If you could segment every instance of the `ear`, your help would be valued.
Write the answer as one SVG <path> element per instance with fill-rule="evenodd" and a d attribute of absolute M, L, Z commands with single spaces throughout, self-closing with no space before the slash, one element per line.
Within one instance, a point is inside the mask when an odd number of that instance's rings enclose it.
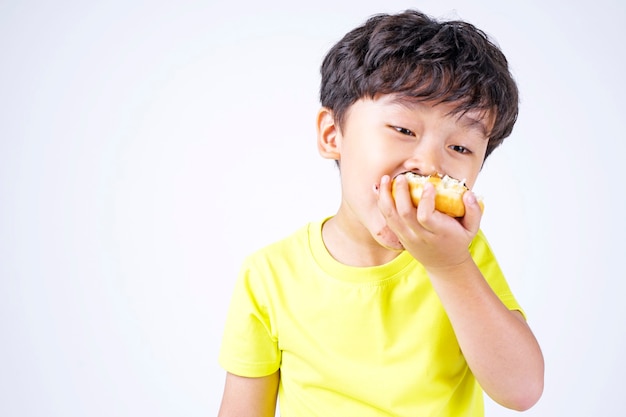
<path fill-rule="evenodd" d="M 317 117 L 317 139 L 318 149 L 321 156 L 328 159 L 340 160 L 340 154 L 339 143 L 341 134 L 338 127 L 336 126 L 333 114 L 331 110 L 323 106 L 319 111 Z"/>

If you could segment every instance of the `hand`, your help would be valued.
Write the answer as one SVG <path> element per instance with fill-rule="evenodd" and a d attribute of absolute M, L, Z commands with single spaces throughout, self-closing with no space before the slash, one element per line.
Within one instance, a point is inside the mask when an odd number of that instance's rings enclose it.
<path fill-rule="evenodd" d="M 383 176 L 378 189 L 378 206 L 387 223 L 388 227 L 394 232 L 404 247 L 408 251 L 428 269 L 452 267 L 472 259 L 467 248 L 479 229 L 482 212 L 474 194 L 469 190 L 463 196 L 466 212 L 464 217 L 457 219 L 437 211 L 435 207 L 435 190 L 433 185 L 429 183 L 425 185 L 419 206 L 415 208 L 411 200 L 407 180 L 401 175 L 396 180 L 395 201 L 391 194 L 391 180 L 389 176 Z"/>

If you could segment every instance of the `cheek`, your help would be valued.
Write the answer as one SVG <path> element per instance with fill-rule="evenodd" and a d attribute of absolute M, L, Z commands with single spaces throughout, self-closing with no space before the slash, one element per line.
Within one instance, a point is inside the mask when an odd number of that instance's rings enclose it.
<path fill-rule="evenodd" d="M 477 179 L 477 175 L 473 175 L 475 176 L 465 177 L 465 184 L 469 189 L 473 189 Z"/>
<path fill-rule="evenodd" d="M 466 160 L 456 166 L 456 178 L 460 180 L 465 180 L 465 183 L 468 188 L 472 189 L 476 182 L 479 175 L 481 171 L 484 160 L 481 158 L 477 158 L 471 161 Z M 450 173 L 455 172 L 455 170 L 451 168 Z M 454 177 L 454 175 L 448 174 L 450 175 Z"/>
<path fill-rule="evenodd" d="M 384 151 L 372 150 L 363 148 L 361 149 L 345 149 L 344 157 L 341 167 L 342 176 L 353 185 L 361 183 L 368 187 L 372 186 L 379 181 L 381 176 L 386 173 L 385 156 Z"/>
<path fill-rule="evenodd" d="M 466 178 L 466 185 L 471 189 L 473 188 L 481 171 L 483 162 L 482 160 L 468 175 Z"/>

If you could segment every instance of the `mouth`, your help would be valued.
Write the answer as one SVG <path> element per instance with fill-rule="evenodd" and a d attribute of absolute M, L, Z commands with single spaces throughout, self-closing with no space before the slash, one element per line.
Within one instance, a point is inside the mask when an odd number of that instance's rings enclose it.
<path fill-rule="evenodd" d="M 405 175 L 409 177 L 424 177 L 422 178 L 435 177 L 442 178 L 446 176 L 448 176 L 447 175 L 436 172 L 428 174 L 424 174 L 414 171 L 404 171 L 394 176 L 393 179 L 397 178 L 397 177 Z"/>

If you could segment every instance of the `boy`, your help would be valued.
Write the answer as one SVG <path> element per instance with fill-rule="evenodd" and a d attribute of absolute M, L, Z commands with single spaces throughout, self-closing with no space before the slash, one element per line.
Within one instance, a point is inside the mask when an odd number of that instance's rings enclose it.
<path fill-rule="evenodd" d="M 434 209 L 434 188 L 427 185 L 417 208 L 412 205 L 404 173 L 445 174 L 465 181 L 471 189 L 486 158 L 510 133 L 517 117 L 518 95 L 504 56 L 483 33 L 470 24 L 458 21 L 438 22 L 414 10 L 394 15 L 377 15 L 349 33 L 331 49 L 322 64 L 321 105 L 317 118 L 319 152 L 323 157 L 338 161 L 343 199 L 335 216 L 310 224 L 289 237 L 259 251 L 245 260 L 231 302 L 219 361 L 228 372 L 219 416 L 274 416 L 278 394 L 281 416 L 365 417 L 370 416 L 483 416 L 483 390 L 506 408 L 528 410 L 539 398 L 543 389 L 543 356 L 479 227 L 482 213 L 473 192 L 464 193 L 465 216 L 457 220 Z M 397 177 L 397 190 L 392 198 L 391 181 Z"/>

